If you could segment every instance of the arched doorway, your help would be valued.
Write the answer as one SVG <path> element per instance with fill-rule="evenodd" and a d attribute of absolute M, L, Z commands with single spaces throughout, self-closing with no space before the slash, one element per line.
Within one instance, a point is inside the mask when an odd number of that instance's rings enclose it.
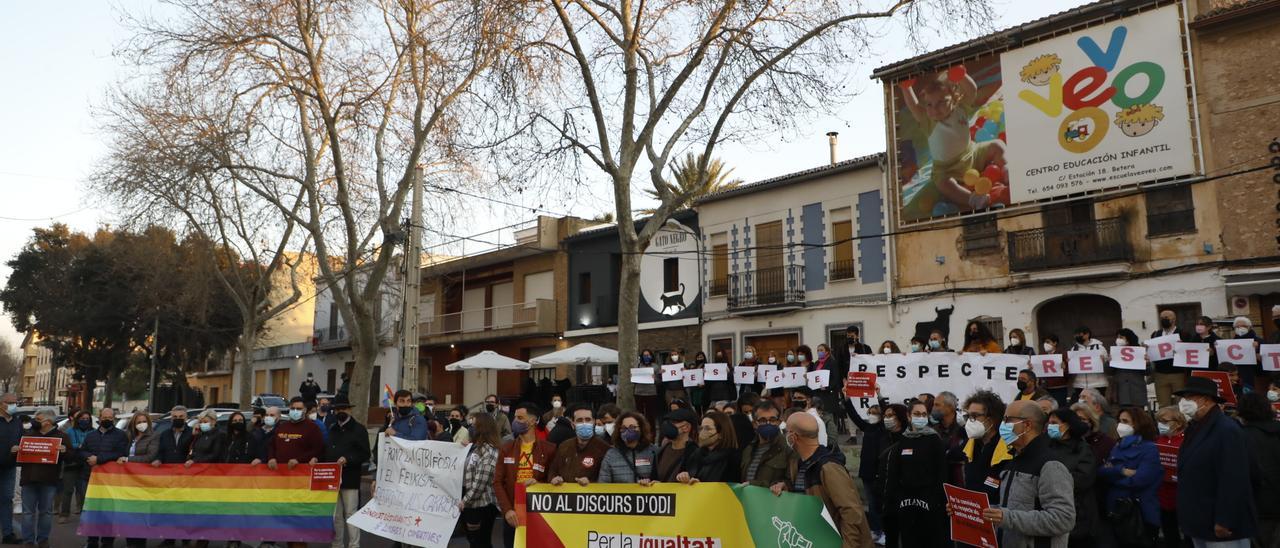
<path fill-rule="evenodd" d="M 1074 329 L 1086 325 L 1090 330 L 1093 338 L 1098 339 L 1108 348 L 1113 345 L 1116 334 L 1122 327 L 1121 308 L 1118 302 L 1106 296 L 1091 294 L 1075 294 L 1056 298 L 1042 303 L 1036 313 L 1036 328 L 1039 341 L 1048 334 L 1056 334 L 1065 349 L 1073 344 Z"/>

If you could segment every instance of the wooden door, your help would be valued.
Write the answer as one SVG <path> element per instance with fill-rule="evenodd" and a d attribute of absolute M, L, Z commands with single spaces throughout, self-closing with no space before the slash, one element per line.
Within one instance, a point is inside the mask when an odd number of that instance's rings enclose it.
<path fill-rule="evenodd" d="M 799 335 L 795 333 L 753 336 L 747 337 L 745 346 L 753 346 L 756 350 L 760 363 L 766 363 L 770 351 L 775 352 L 780 366 L 785 365 L 785 359 L 787 352 L 792 350 L 799 345 Z"/>
<path fill-rule="evenodd" d="M 1108 347 L 1113 345 L 1116 334 L 1122 327 L 1121 307 L 1114 299 L 1100 295 L 1082 294 L 1063 297 L 1048 302 L 1041 306 L 1037 313 L 1037 342 L 1041 342 L 1046 334 L 1056 334 L 1061 343 L 1060 348 L 1069 349 L 1074 343 L 1074 330 L 1083 325 L 1090 329 L 1092 338 L 1097 339 Z"/>

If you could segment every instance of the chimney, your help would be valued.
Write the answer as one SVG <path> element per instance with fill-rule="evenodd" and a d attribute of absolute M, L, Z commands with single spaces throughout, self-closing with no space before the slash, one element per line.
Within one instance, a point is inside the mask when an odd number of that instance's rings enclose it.
<path fill-rule="evenodd" d="M 837 162 L 837 140 L 839 132 L 831 131 L 826 134 L 829 139 L 830 164 L 834 166 Z"/>

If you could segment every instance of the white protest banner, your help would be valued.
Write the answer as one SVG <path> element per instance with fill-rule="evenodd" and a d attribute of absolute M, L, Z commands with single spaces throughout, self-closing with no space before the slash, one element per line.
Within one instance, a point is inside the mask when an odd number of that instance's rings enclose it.
<path fill-rule="evenodd" d="M 1221 363 L 1231 363 L 1237 365 L 1258 365 L 1258 356 L 1253 347 L 1254 341 L 1251 339 L 1218 339 L 1215 344 L 1218 361 Z"/>
<path fill-rule="evenodd" d="M 728 380 L 729 365 L 725 363 L 709 363 L 704 366 L 705 372 L 704 377 L 706 381 L 724 381 Z"/>
<path fill-rule="evenodd" d="M 682 372 L 684 368 L 684 364 L 671 364 L 662 366 L 662 382 L 678 382 L 682 380 Z"/>
<path fill-rule="evenodd" d="M 764 387 L 766 390 L 770 390 L 784 387 L 786 377 L 785 373 L 775 368 L 775 369 L 768 372 Z"/>
<path fill-rule="evenodd" d="M 1174 344 L 1175 349 L 1173 366 L 1177 367 L 1192 368 L 1208 368 L 1209 364 L 1210 350 L 1208 343 L 1187 343 L 1179 342 Z"/>
<path fill-rule="evenodd" d="M 682 375 L 683 387 L 696 387 L 704 385 L 704 370 L 695 368 L 696 369 L 688 369 L 684 370 Z"/>
<path fill-rule="evenodd" d="M 460 514 L 458 504 L 463 492 L 463 472 L 469 448 L 452 442 L 403 440 L 379 434 L 378 449 L 378 467 L 375 473 L 376 489 L 372 500 L 346 522 L 369 533 L 414 546 L 446 548 Z"/>
<path fill-rule="evenodd" d="M 810 389 L 816 390 L 825 389 L 830 386 L 830 370 L 822 370 L 809 372 L 805 374 L 806 384 Z"/>
<path fill-rule="evenodd" d="M 778 369 L 777 365 L 773 364 L 759 364 L 757 367 L 757 376 L 756 378 L 757 382 L 763 383 L 768 382 L 773 372 L 777 371 Z"/>
<path fill-rule="evenodd" d="M 756 371 L 755 367 L 749 366 L 736 366 L 734 369 L 734 383 L 742 385 L 756 383 Z"/>
<path fill-rule="evenodd" d="M 1010 394 L 1017 391 L 1016 385 L 1018 372 L 1028 367 L 1028 356 L 990 353 L 984 356 L 977 353 L 956 354 L 949 352 L 930 353 L 859 355 L 850 358 L 850 372 L 870 372 L 877 375 L 876 385 L 882 397 L 893 403 L 904 403 L 922 392 L 937 393 L 943 391 L 950 391 L 962 400 L 980 389 L 990 390 L 998 394 Z M 864 410 L 877 402 L 872 398 L 858 398 L 852 403 Z"/>
<path fill-rule="evenodd" d="M 1110 353 L 1111 358 L 1110 367 L 1117 369 L 1144 371 L 1146 370 L 1146 347 L 1142 346 L 1113 346 Z"/>
<path fill-rule="evenodd" d="M 1177 334 L 1171 334 L 1147 340 L 1143 343 L 1148 349 L 1149 358 L 1153 361 L 1162 361 L 1174 358 L 1175 344 L 1181 342 L 1181 337 Z"/>
<path fill-rule="evenodd" d="M 1068 351 L 1067 368 L 1069 374 L 1098 374 L 1103 373 L 1104 360 L 1103 359 L 1103 351 L 1099 350 Z"/>
<path fill-rule="evenodd" d="M 806 369 L 803 367 L 787 367 L 782 370 L 784 376 L 783 387 L 788 388 L 795 388 L 805 385 L 805 377 Z"/>
<path fill-rule="evenodd" d="M 636 367 L 630 370 L 631 376 L 631 382 L 634 384 L 655 384 L 654 371 L 652 367 Z"/>
<path fill-rule="evenodd" d="M 1264 371 L 1280 371 L 1280 344 L 1262 344 L 1260 347 L 1261 361 L 1261 366 Z"/>
<path fill-rule="evenodd" d="M 1036 374 L 1037 378 L 1059 378 L 1065 376 L 1065 368 L 1063 362 L 1063 356 L 1059 353 L 1030 356 L 1030 367 Z"/>

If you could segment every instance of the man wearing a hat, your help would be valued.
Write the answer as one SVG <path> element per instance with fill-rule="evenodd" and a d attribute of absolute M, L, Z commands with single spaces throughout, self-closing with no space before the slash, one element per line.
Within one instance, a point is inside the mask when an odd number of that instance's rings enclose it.
<path fill-rule="evenodd" d="M 338 395 L 332 405 L 335 421 L 329 432 L 325 457 L 325 462 L 335 462 L 342 465 L 341 481 L 339 495 L 334 513 L 334 535 L 333 546 L 359 546 L 359 529 L 348 525 L 346 520 L 358 510 L 361 475 L 370 456 L 370 444 L 366 428 L 350 415 L 351 404 L 345 395 Z"/>
<path fill-rule="evenodd" d="M 1180 399 L 1178 409 L 1190 420 L 1178 456 L 1177 504 L 1180 526 L 1184 534 L 1194 540 L 1197 547 L 1211 542 L 1213 547 L 1230 548 L 1248 548 L 1257 528 L 1248 466 L 1242 465 L 1248 450 L 1240 426 L 1223 413 L 1219 406 L 1223 401 L 1213 380 L 1201 377 L 1190 377 L 1184 388 L 1175 392 Z"/>
<path fill-rule="evenodd" d="M 662 437 L 671 441 L 661 447 L 654 464 L 654 480 L 664 482 L 674 482 L 677 475 L 686 469 L 686 464 L 695 447 L 691 442 L 692 437 L 700 422 L 697 415 L 691 409 L 680 407 L 669 413 L 660 428 Z"/>

